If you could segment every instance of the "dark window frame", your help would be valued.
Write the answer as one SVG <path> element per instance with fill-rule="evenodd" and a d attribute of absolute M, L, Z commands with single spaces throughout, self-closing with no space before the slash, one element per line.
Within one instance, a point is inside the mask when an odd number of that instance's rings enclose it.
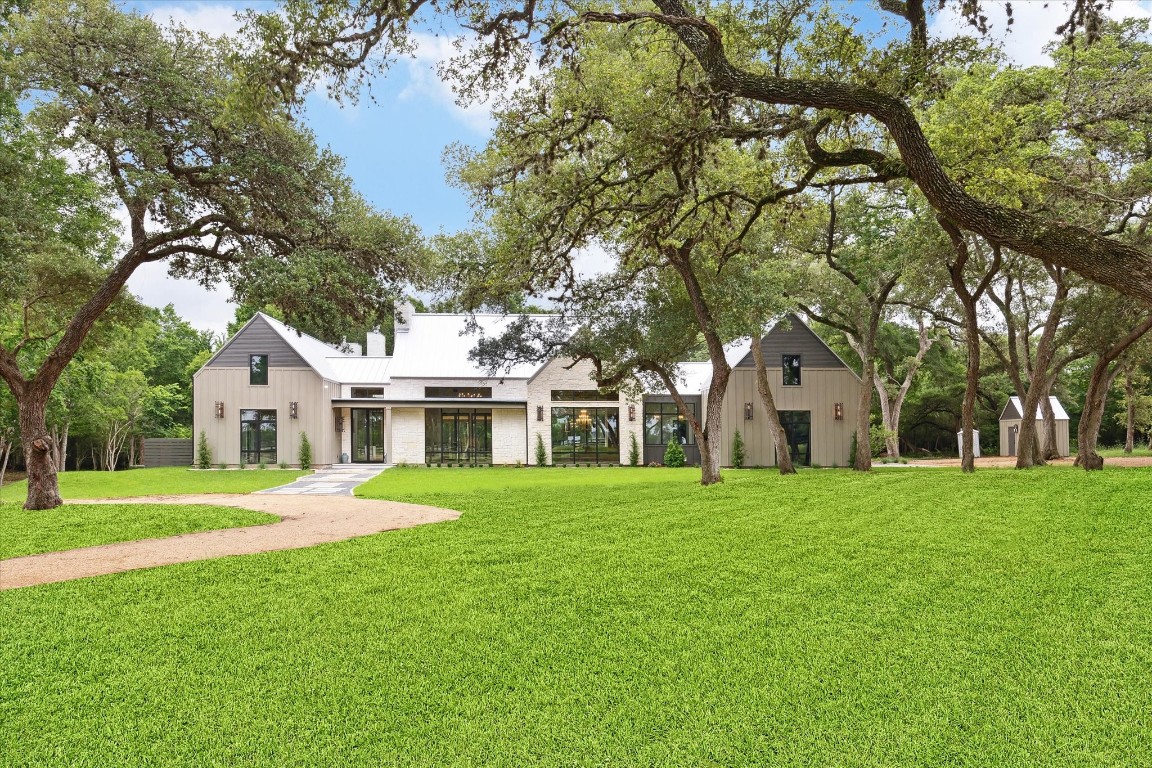
<path fill-rule="evenodd" d="M 424 399 L 492 399 L 492 387 L 467 387 L 445 386 L 424 386 Z"/>
<path fill-rule="evenodd" d="M 552 464 L 620 464 L 620 426 L 621 422 L 619 408 L 602 407 L 559 406 L 551 409 L 551 428 Z M 579 418 L 586 411 L 587 422 L 582 423 Z"/>
<path fill-rule="evenodd" d="M 802 386 L 802 372 L 803 368 L 802 355 L 798 354 L 782 354 L 782 386 Z M 795 381 L 789 381 L 789 372 L 794 370 L 795 376 Z M 793 367 L 789 365 L 789 359 L 795 359 L 796 365 Z"/>
<path fill-rule="evenodd" d="M 375 398 L 382 398 L 386 395 L 383 387 L 352 387 L 350 395 L 352 399 L 364 398 L 362 399 Z"/>
<path fill-rule="evenodd" d="M 651 446 L 666 446 L 670 435 L 678 435 L 682 445 L 695 445 L 695 434 L 687 420 L 680 412 L 675 402 L 657 401 L 644 402 L 643 416 L 644 444 Z M 694 417 L 698 417 L 696 402 L 685 403 Z M 655 426 L 658 440 L 652 440 Z M 649 421 L 655 419 L 654 423 Z"/>
<path fill-rule="evenodd" d="M 273 409 L 240 409 L 240 437 L 241 457 L 242 463 L 273 465 L 277 463 L 278 450 L 278 424 L 277 411 Z M 263 442 L 269 431 L 261 426 L 271 424 L 272 447 L 268 448 Z M 250 445 L 255 447 L 246 447 L 246 434 L 249 430 L 252 424 Z"/>
<path fill-rule="evenodd" d="M 270 356 L 266 353 L 261 354 L 249 354 L 249 386 L 269 386 L 269 380 Z M 262 365 L 257 365 L 257 359 L 262 360 Z M 264 379 L 261 381 L 257 379 Z"/>
<path fill-rule="evenodd" d="M 552 402 L 619 402 L 620 396 L 618 391 L 603 393 L 595 389 L 589 390 L 551 390 L 550 397 Z"/>
<path fill-rule="evenodd" d="M 448 463 L 491 464 L 493 453 L 493 413 L 491 408 L 425 408 L 425 462 L 431 464 Z"/>

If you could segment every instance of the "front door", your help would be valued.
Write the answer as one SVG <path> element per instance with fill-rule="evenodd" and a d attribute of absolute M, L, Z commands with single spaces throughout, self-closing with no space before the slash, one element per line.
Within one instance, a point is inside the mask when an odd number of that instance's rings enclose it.
<path fill-rule="evenodd" d="M 381 409 L 352 409 L 352 461 L 360 463 L 382 463 L 386 460 L 385 449 L 385 411 Z"/>
<path fill-rule="evenodd" d="M 779 415 L 781 424 L 787 436 L 791 459 L 794 465 L 807 466 L 811 465 L 811 411 L 780 411 Z"/>
<path fill-rule="evenodd" d="M 1017 450 L 1016 451 L 1017 438 L 1019 427 L 1018 425 L 1013 425 L 1009 431 L 1009 443 L 1008 456 L 1016 456 Z"/>

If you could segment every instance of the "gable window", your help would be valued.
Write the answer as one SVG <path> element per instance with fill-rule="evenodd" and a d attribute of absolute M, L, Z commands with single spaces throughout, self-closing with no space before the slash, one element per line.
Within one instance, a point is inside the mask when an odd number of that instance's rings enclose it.
<path fill-rule="evenodd" d="M 269 356 L 266 354 L 254 354 L 250 356 L 249 370 L 250 378 L 250 385 L 268 385 L 268 370 Z"/>
<path fill-rule="evenodd" d="M 788 386 L 801 386 L 801 355 L 782 355 L 783 381 L 783 385 Z"/>

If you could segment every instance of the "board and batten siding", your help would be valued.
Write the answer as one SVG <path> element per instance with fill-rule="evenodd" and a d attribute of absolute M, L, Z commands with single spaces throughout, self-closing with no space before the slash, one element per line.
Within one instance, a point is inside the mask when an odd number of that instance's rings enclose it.
<path fill-rule="evenodd" d="M 248 326 L 234 336 L 207 364 L 206 368 L 248 368 L 251 354 L 267 354 L 269 358 L 269 368 L 291 368 L 312 370 L 303 358 L 268 323 L 263 317 L 257 315 Z"/>
<path fill-rule="evenodd" d="M 1010 432 L 1015 427 L 1018 431 L 1022 425 L 1022 418 L 1002 419 L 999 422 L 1000 456 L 1016 456 L 1017 454 L 1010 440 Z M 1057 449 L 1060 456 L 1065 457 L 1070 455 L 1070 421 L 1065 419 L 1056 419 L 1055 424 Z M 1036 431 L 1037 439 L 1043 446 L 1044 436 L 1044 422 L 1039 418 L 1036 422 Z"/>
<path fill-rule="evenodd" d="M 240 411 L 246 409 L 276 410 L 277 416 L 277 461 L 297 465 L 301 432 L 306 432 L 312 445 L 313 464 L 320 466 L 338 461 L 339 447 L 331 398 L 338 385 L 326 381 L 310 368 L 297 369 L 269 366 L 269 385 L 250 385 L 246 356 L 242 368 L 207 366 L 196 373 L 193 380 L 194 396 L 194 439 L 198 440 L 201 430 L 206 433 L 212 452 L 212 464 L 238 465 L 240 458 Z M 290 402 L 298 402 L 298 419 L 290 419 Z M 224 418 L 215 418 L 215 404 L 224 402 Z"/>
<path fill-rule="evenodd" d="M 851 442 L 858 406 L 859 380 L 851 370 L 843 367 L 835 369 L 802 368 L 801 386 L 783 386 L 783 369 L 769 367 L 767 371 L 770 388 L 778 411 L 809 411 L 811 415 L 811 464 L 823 466 L 847 466 L 850 458 Z M 767 414 L 757 389 L 755 369 L 739 366 L 732 371 L 722 411 L 721 465 L 731 466 L 732 440 L 736 430 L 740 430 L 745 444 L 745 466 L 775 466 L 777 462 L 774 445 L 767 428 Z M 753 404 L 753 419 L 749 421 L 744 418 L 745 403 Z M 835 403 L 843 403 L 843 420 L 835 420 Z"/>

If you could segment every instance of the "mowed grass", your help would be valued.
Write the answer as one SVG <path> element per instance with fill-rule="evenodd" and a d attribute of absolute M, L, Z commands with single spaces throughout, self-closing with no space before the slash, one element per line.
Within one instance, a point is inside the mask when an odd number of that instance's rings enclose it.
<path fill-rule="evenodd" d="M 278 521 L 279 517 L 259 512 L 234 508 L 194 505 L 101 504 L 82 505 L 68 504 L 48 511 L 26 511 L 16 504 L 0 504 L 0 559 L 138 539 L 163 537 L 199 531 L 265 524 Z M 4 579 L 0 568 L 0 585 Z"/>
<path fill-rule="evenodd" d="M 1152 457 L 1152 451 L 1147 444 L 1141 441 L 1136 444 L 1132 452 L 1127 453 L 1123 450 L 1123 446 L 1115 446 L 1098 449 L 1098 453 L 1106 458 L 1133 457 Z"/>
<path fill-rule="evenodd" d="M 156 495 L 218 493 L 247 493 L 288 483 L 301 476 L 312 473 L 308 471 L 271 469 L 261 470 L 197 470 L 181 467 L 130 469 L 116 472 L 72 471 L 58 475 L 61 495 L 64 499 L 123 498 Z M 23 503 L 27 494 L 27 480 L 3 486 L 0 501 Z"/>
<path fill-rule="evenodd" d="M 701 489 L 691 469 L 390 469 L 360 492 L 464 510 L 461 520 L 301 550 L 189 564 L 0 593 L 0 763 L 7 766 L 208 765 L 283 766 L 1127 766 L 1143 764 L 1152 748 L 1152 470 L 981 470 L 974 477 L 943 469 L 888 472 L 807 471 L 787 479 L 765 471 L 728 472 L 723 485 Z"/>

